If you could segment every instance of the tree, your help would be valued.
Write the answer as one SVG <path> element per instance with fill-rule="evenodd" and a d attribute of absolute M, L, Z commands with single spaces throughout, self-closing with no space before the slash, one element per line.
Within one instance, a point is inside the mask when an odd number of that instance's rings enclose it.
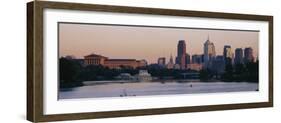
<path fill-rule="evenodd" d="M 209 78 L 209 71 L 205 69 L 202 69 L 199 73 L 200 80 L 208 80 Z"/>
<path fill-rule="evenodd" d="M 245 72 L 247 72 L 245 68 L 244 64 L 235 64 L 234 69 L 234 78 L 233 76 L 234 80 L 238 81 L 242 81 L 245 80 Z"/>
<path fill-rule="evenodd" d="M 247 70 L 247 75 L 246 73 L 247 78 L 246 76 L 247 81 L 254 82 L 258 82 L 259 77 L 258 79 L 259 74 L 258 76 L 259 72 L 259 61 L 255 61 L 257 62 L 250 62 L 245 65 Z"/>
<path fill-rule="evenodd" d="M 81 68 L 80 64 L 73 60 L 64 58 L 60 58 L 59 61 L 59 65 L 60 73 L 59 71 L 60 77 L 60 81 L 66 83 L 70 83 L 76 81 L 78 75 L 79 75 Z"/>

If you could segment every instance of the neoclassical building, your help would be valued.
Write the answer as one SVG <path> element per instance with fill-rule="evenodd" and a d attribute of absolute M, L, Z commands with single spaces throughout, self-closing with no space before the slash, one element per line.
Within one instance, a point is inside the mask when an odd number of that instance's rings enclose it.
<path fill-rule="evenodd" d="M 134 69 L 138 67 L 142 67 L 147 65 L 147 62 L 144 60 L 128 59 L 110 59 L 107 57 L 95 54 L 89 54 L 91 55 L 84 56 L 84 59 L 85 65 L 100 65 L 113 69 L 113 68 L 118 69 L 122 66 L 126 67 L 130 67 L 134 68 Z"/>

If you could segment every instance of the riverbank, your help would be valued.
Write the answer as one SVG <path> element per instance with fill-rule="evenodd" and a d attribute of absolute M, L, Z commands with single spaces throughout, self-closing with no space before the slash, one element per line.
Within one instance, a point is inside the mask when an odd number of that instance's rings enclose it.
<path fill-rule="evenodd" d="M 122 84 L 127 83 L 159 83 L 188 83 L 193 82 L 210 83 L 223 82 L 228 83 L 232 83 L 232 81 L 223 81 L 215 79 L 206 80 L 194 79 L 153 79 L 155 80 L 145 81 L 129 80 L 113 80 L 97 81 L 87 81 L 81 82 L 69 83 L 59 87 L 64 88 L 70 88 L 84 86 L 92 85 L 105 84 L 118 83 Z M 250 83 L 259 83 L 257 82 L 247 82 Z M 243 81 L 239 82 L 241 83 L 245 82 Z M 238 81 L 237 83 L 239 83 Z"/>

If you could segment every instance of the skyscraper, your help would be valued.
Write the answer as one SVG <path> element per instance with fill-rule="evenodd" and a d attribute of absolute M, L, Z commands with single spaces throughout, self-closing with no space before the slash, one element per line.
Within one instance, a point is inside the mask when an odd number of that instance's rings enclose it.
<path fill-rule="evenodd" d="M 190 64 L 191 63 L 191 59 L 189 54 L 186 53 L 186 64 Z"/>
<path fill-rule="evenodd" d="M 177 51 L 176 64 L 178 64 L 180 67 L 180 69 L 185 69 L 186 63 L 186 47 L 185 40 L 179 40 L 177 47 Z"/>
<path fill-rule="evenodd" d="M 217 74 L 222 74 L 224 72 L 225 68 L 224 57 L 222 55 L 218 55 L 217 57 L 216 55 L 216 58 L 213 63 L 212 70 Z"/>
<path fill-rule="evenodd" d="M 246 48 L 244 50 L 244 62 L 246 63 L 250 62 L 254 62 L 253 49 L 250 47 Z"/>
<path fill-rule="evenodd" d="M 215 47 L 213 43 L 209 40 L 209 35 L 207 39 L 207 40 L 204 44 L 204 68 L 208 68 L 208 66 L 211 66 L 213 58 L 214 60 L 216 55 L 215 48 Z"/>
<path fill-rule="evenodd" d="M 242 64 L 243 62 L 243 49 L 241 48 L 236 48 L 235 51 L 235 56 L 234 60 L 235 64 Z"/>
<path fill-rule="evenodd" d="M 233 56 L 232 50 L 230 45 L 226 45 L 224 46 L 223 55 L 225 63 L 226 64 L 232 64 Z"/>
<path fill-rule="evenodd" d="M 174 67 L 173 59 L 172 55 L 170 55 L 170 59 L 166 67 L 168 68 L 166 69 L 173 69 Z"/>
<path fill-rule="evenodd" d="M 204 54 L 200 55 L 201 57 L 201 63 L 204 63 Z"/>
<path fill-rule="evenodd" d="M 192 63 L 195 64 L 201 64 L 203 62 L 202 59 L 202 55 L 200 55 L 194 54 L 196 55 L 192 55 Z"/>

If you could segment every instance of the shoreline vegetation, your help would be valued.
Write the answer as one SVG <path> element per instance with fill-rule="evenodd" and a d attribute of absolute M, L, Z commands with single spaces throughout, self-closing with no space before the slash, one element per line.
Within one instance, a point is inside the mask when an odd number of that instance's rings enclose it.
<path fill-rule="evenodd" d="M 77 60 L 64 58 L 63 57 L 59 59 L 59 82 L 60 88 L 71 88 L 76 87 L 83 86 L 85 81 L 94 81 L 98 82 L 107 81 L 116 81 L 132 82 L 140 82 L 129 78 L 117 78 L 120 74 L 125 73 L 130 76 L 135 76 L 139 74 L 139 71 L 144 70 L 148 72 L 151 76 L 152 80 L 149 81 L 152 82 L 156 80 L 161 82 L 169 82 L 169 80 L 177 80 L 177 82 L 208 82 L 245 82 L 258 83 L 258 62 L 252 62 L 245 64 L 225 65 L 225 69 L 223 73 L 219 73 L 206 69 L 199 71 L 191 70 L 169 69 L 160 66 L 156 64 L 152 64 L 142 67 L 134 69 L 126 66 L 120 66 L 120 69 L 111 69 L 107 67 L 100 65 L 89 65 L 85 66 L 78 62 Z M 185 76 L 184 74 L 188 74 L 190 76 Z"/>

